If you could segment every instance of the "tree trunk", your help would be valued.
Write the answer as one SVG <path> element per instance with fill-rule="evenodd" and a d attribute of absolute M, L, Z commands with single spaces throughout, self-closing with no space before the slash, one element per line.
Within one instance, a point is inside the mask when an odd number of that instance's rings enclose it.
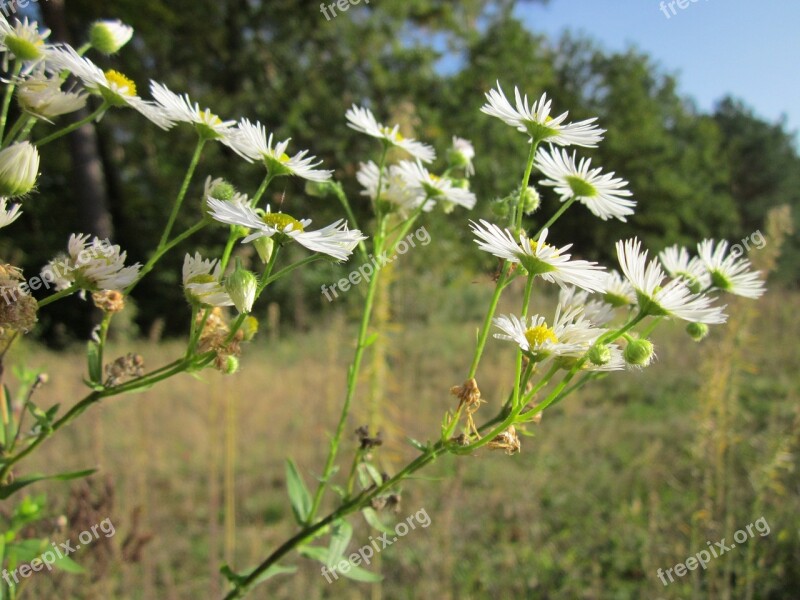
<path fill-rule="evenodd" d="M 76 198 L 82 232 L 96 235 L 103 239 L 113 237 L 113 222 L 108 208 L 107 185 L 98 144 L 97 134 L 93 124 L 87 124 L 67 136 L 72 162 L 72 171 L 73 185 L 78 192 Z M 44 20 L 52 32 L 51 41 L 71 43 L 71 37 L 67 23 L 64 0 L 50 0 L 40 4 Z M 74 119 L 79 120 L 89 115 L 88 107 L 74 114 Z"/>

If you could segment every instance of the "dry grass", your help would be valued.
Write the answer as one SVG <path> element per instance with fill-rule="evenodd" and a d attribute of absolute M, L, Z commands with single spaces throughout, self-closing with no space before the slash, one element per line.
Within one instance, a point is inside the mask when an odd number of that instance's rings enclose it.
<path fill-rule="evenodd" d="M 676 325 L 657 338 L 660 361 L 647 371 L 615 376 L 546 414 L 535 438 L 523 438 L 523 454 L 511 458 L 489 451 L 461 459 L 443 458 L 418 480 L 405 485 L 399 518 L 425 507 L 433 522 L 427 530 L 413 532 L 381 556 L 386 580 L 380 587 L 344 582 L 327 585 L 316 564 L 294 556 L 285 562 L 301 566 L 297 576 L 275 579 L 270 591 L 258 589 L 255 598 L 482 598 L 487 597 L 588 598 L 684 597 L 688 588 L 662 588 L 652 570 L 671 566 L 702 547 L 690 547 L 691 517 L 703 492 L 689 448 L 696 436 L 695 395 L 700 383 L 697 363 L 716 348 L 715 338 L 701 345 L 691 344 Z M 90 548 L 75 557 L 91 571 L 101 558 L 107 564 L 98 582 L 87 576 L 37 575 L 31 583 L 32 597 L 49 597 L 57 587 L 62 598 L 218 598 L 223 587 L 217 569 L 227 557 L 238 570 L 250 566 L 294 531 L 283 478 L 283 457 L 293 456 L 310 483 L 322 463 L 343 390 L 345 366 L 350 358 L 352 331 L 341 315 L 332 315 L 316 330 L 248 348 L 236 377 L 204 372 L 199 377 L 181 376 L 147 392 L 108 400 L 49 442 L 23 468 L 51 472 L 98 466 L 98 482 L 108 477 L 116 493 L 110 515 L 117 529 L 113 551 L 104 558 Z M 442 414 L 452 401 L 446 391 L 463 378 L 475 324 L 415 324 L 391 332 L 387 359 L 393 379 L 384 386 L 388 438 L 378 457 L 385 471 L 391 471 L 416 454 L 402 435 L 424 440 L 436 436 Z M 787 340 L 751 349 L 756 372 L 742 393 L 744 403 L 769 402 L 758 419 L 735 424 L 755 434 L 742 458 L 763 466 L 773 460 L 773 448 L 760 442 L 787 434 L 798 395 L 796 339 L 800 329 L 790 307 L 797 304 L 797 295 L 769 295 L 754 320 L 762 339 Z M 14 357 L 47 370 L 51 383 L 37 396 L 41 404 L 71 403 L 82 395 L 82 350 L 57 354 L 25 346 Z M 498 343 L 493 342 L 478 381 L 497 406 L 510 374 L 510 362 Z M 137 350 L 151 368 L 181 353 L 180 345 L 135 343 L 116 346 L 109 357 Z M 121 550 L 136 511 L 141 511 L 141 534 L 153 534 L 137 562 L 124 559 Z M 762 571 L 791 573 L 775 547 L 779 536 L 775 530 L 770 538 L 756 539 Z M 765 504 L 764 513 L 776 527 L 797 512 L 797 498 Z M 66 511 L 68 491 L 80 485 L 38 484 L 48 495 L 54 511 Z M 368 542 L 369 530 L 359 524 L 350 551 Z M 758 518 L 743 503 L 736 516 L 742 526 Z M 353 430 L 369 415 L 362 411 L 350 424 Z M 355 445 L 355 438 L 343 447 L 348 460 Z"/>

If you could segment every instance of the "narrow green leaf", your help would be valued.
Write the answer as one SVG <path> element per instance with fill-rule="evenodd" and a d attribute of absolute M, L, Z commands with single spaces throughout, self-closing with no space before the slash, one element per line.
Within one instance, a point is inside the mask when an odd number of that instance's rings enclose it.
<path fill-rule="evenodd" d="M 286 464 L 287 489 L 295 518 L 299 524 L 303 524 L 311 511 L 312 501 L 311 495 L 302 478 L 296 465 L 291 459 L 287 459 Z"/>
<path fill-rule="evenodd" d="M 383 533 L 394 534 L 394 530 L 383 523 L 378 514 L 373 508 L 367 507 L 361 511 L 368 524 L 373 528 Z"/>
<path fill-rule="evenodd" d="M 325 565 L 327 560 L 328 550 L 327 548 L 311 546 L 305 546 L 300 548 L 298 552 L 303 556 L 319 562 Z"/>
<path fill-rule="evenodd" d="M 90 340 L 87 344 L 87 363 L 89 379 L 93 384 L 102 384 L 102 368 L 99 343 Z"/>
<path fill-rule="evenodd" d="M 422 443 L 415 439 L 410 437 L 406 437 L 407 441 L 415 448 L 420 451 L 425 452 L 429 449 L 428 445 Z"/>
<path fill-rule="evenodd" d="M 6 499 L 21 489 L 39 481 L 46 480 L 56 480 L 65 481 L 89 476 L 94 473 L 97 469 L 90 469 L 81 471 L 51 475 L 47 475 L 36 473 L 21 477 L 15 480 L 11 484 L 0 486 L 0 499 Z"/>
<path fill-rule="evenodd" d="M 335 564 L 341 560 L 351 539 L 353 531 L 351 525 L 345 520 L 339 520 L 333 523 L 333 530 L 331 536 L 326 563 L 329 568 L 332 568 Z"/>
<path fill-rule="evenodd" d="M 376 342 L 379 337 L 379 334 L 380 333 L 376 332 L 372 334 L 365 340 L 363 348 L 366 348 L 370 346 Z"/>
<path fill-rule="evenodd" d="M 362 567 L 351 564 L 349 569 L 346 572 L 337 570 L 336 572 L 349 579 L 361 582 L 370 583 L 377 583 L 383 581 L 383 576 L 368 570 Z"/>
<path fill-rule="evenodd" d="M 69 557 L 67 556 L 63 556 L 60 558 L 56 558 L 52 565 L 62 571 L 74 574 L 81 574 L 86 573 L 86 569 L 85 569 Z"/>
<path fill-rule="evenodd" d="M 370 463 L 365 462 L 362 463 L 375 485 L 378 486 L 382 485 L 384 481 L 381 473 Z"/>

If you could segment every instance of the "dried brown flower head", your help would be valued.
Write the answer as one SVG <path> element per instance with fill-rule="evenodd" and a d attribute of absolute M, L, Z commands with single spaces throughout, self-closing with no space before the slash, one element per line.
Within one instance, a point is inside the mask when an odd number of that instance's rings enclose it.
<path fill-rule="evenodd" d="M 96 307 L 107 313 L 117 313 L 122 311 L 125 307 L 125 301 L 124 296 L 120 291 L 114 290 L 102 290 L 104 291 L 93 292 L 92 298 Z"/>
<path fill-rule="evenodd" d="M 460 413 L 463 409 L 466 415 L 467 429 L 480 438 L 472 416 L 480 407 L 485 401 L 481 399 L 481 394 L 476 381 L 473 377 L 460 386 L 454 386 L 450 389 L 450 393 L 460 399 L 457 409 L 457 413 Z"/>
<path fill-rule="evenodd" d="M 521 451 L 521 445 L 515 429 L 513 425 L 511 425 L 487 444 L 489 448 L 495 450 L 504 450 L 507 455 L 512 455 Z"/>
<path fill-rule="evenodd" d="M 141 377 L 144 372 L 144 360 L 142 356 L 134 353 L 128 353 L 127 355 L 117 358 L 112 363 L 105 365 L 106 386 L 115 386 L 131 378 Z"/>

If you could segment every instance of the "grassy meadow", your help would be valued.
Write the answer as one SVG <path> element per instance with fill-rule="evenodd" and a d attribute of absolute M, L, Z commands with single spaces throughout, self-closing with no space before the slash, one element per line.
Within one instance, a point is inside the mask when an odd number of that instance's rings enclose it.
<path fill-rule="evenodd" d="M 283 562 L 300 567 L 296 575 L 276 577 L 252 596 L 271 599 L 552 598 L 580 599 L 792 598 L 800 586 L 800 480 L 795 464 L 800 442 L 797 293 L 771 291 L 759 302 L 732 302 L 730 323 L 699 344 L 691 341 L 677 322 L 658 329 L 655 337 L 658 360 L 646 370 L 613 374 L 546 412 L 517 456 L 486 450 L 467 457 L 444 457 L 404 487 L 398 511 L 382 513 L 388 523 L 425 509 L 431 520 L 382 552 L 373 566 L 386 576 L 381 585 L 324 580 L 318 564 L 293 554 Z M 239 571 L 256 563 L 295 531 L 285 487 L 283 460 L 291 455 L 309 483 L 324 461 L 329 432 L 337 421 L 354 331 L 348 309 L 333 305 L 306 332 L 266 332 L 244 351 L 239 374 L 225 377 L 210 371 L 173 379 L 147 392 L 111 399 L 91 409 L 21 467 L 46 472 L 98 467 L 90 483 L 44 483 L 31 487 L 31 493 L 46 493 L 54 517 L 48 534 L 53 541 L 72 539 L 89 524 L 110 516 L 117 533 L 82 549 L 75 557 L 92 575 L 38 574 L 28 580 L 25 597 L 152 599 L 220 598 L 225 587 L 218 568 L 227 560 Z M 381 429 L 385 441 L 374 460 L 391 473 L 417 454 L 405 435 L 424 441 L 437 437 L 443 411 L 456 405 L 448 389 L 462 381 L 470 359 L 484 285 L 468 284 L 458 304 L 446 304 L 431 290 L 398 286 L 382 310 L 385 334 L 371 351 L 351 429 L 369 421 Z M 50 382 L 36 394 L 40 405 L 70 404 L 82 396 L 83 348 L 55 354 L 29 344 L 17 347 L 9 362 L 25 361 L 48 372 Z M 664 587 L 656 570 L 669 568 L 764 516 L 771 529 Z M 513 374 L 511 345 L 491 339 L 478 379 L 484 397 L 492 400 L 478 412 L 478 422 L 494 414 Z M 160 366 L 182 351 L 177 342 L 118 341 L 108 357 L 138 351 L 149 369 Z M 352 519 L 355 529 L 349 552 L 369 543 L 370 531 L 360 516 Z M 342 451 L 343 462 L 350 461 L 357 442 L 353 435 Z M 71 524 L 59 530 L 55 518 L 64 514 Z M 408 321 L 404 312 L 429 315 Z"/>

